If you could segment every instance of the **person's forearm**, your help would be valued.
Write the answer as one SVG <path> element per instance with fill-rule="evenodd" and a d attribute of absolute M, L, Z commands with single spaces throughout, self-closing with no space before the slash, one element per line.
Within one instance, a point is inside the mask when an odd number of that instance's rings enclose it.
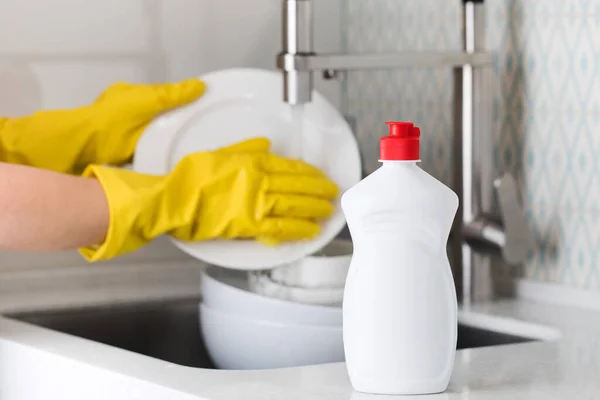
<path fill-rule="evenodd" d="M 109 226 L 109 213 L 105 195 L 99 182 L 94 179 L 78 177 L 22 166 L 0 163 L 0 250 L 23 251 L 48 251 L 72 249 L 102 243 Z"/>

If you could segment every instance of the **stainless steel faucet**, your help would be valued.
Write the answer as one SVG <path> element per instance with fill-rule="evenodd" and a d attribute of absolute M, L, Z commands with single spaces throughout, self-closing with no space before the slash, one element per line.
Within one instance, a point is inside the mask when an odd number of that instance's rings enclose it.
<path fill-rule="evenodd" d="M 313 43 L 313 0 L 283 0 L 282 51 L 277 57 L 277 66 L 283 72 L 284 84 L 283 101 L 293 105 L 310 102 L 314 88 L 313 74 L 320 71 L 326 79 L 337 77 L 337 72 L 362 69 L 428 68 L 452 68 L 454 73 L 454 121 L 455 147 L 454 184 L 461 203 L 450 240 L 453 271 L 459 299 L 465 304 L 494 297 L 491 266 L 493 254 L 499 253 L 506 263 L 517 265 L 523 263 L 534 244 L 534 237 L 524 218 L 515 180 L 509 173 L 494 178 L 491 120 L 488 84 L 491 78 L 489 73 L 493 60 L 491 53 L 485 51 L 484 0 L 462 0 L 462 28 L 463 50 L 455 52 L 414 52 L 335 54 L 316 54 Z M 494 212 L 494 193 L 500 216 Z"/>

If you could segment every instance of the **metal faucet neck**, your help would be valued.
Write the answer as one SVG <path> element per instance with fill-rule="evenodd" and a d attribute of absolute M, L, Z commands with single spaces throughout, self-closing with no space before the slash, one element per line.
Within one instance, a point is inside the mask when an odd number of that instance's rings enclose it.
<path fill-rule="evenodd" d="M 314 54 L 313 43 L 313 19 L 312 0 L 283 0 L 282 31 L 282 55 L 306 56 Z M 283 74 L 284 82 L 284 101 L 289 104 L 295 105 L 312 101 L 313 80 L 313 71 L 284 70 Z"/>

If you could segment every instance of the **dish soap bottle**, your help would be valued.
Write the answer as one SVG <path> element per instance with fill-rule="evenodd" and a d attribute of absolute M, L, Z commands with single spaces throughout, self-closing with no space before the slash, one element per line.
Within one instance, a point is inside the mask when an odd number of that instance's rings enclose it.
<path fill-rule="evenodd" d="M 341 202 L 353 242 L 354 250 L 345 286 L 343 305 L 343 334 L 346 362 L 351 383 L 356 391 L 377 394 L 423 394 L 444 392 L 448 385 L 456 352 L 457 332 L 457 301 L 454 283 L 446 251 L 446 246 L 452 223 L 458 208 L 458 197 L 453 191 L 417 166 L 419 159 L 420 129 L 409 122 L 388 122 L 391 134 L 380 139 L 380 155 L 381 167 L 343 194 Z"/>

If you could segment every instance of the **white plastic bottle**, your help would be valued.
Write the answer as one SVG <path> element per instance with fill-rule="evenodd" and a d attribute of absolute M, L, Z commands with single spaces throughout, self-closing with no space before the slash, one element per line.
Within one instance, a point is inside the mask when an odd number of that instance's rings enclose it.
<path fill-rule="evenodd" d="M 353 241 L 354 251 L 345 287 L 343 306 L 343 335 L 347 368 L 353 388 L 359 392 L 378 394 L 423 394 L 444 392 L 448 385 L 456 352 L 457 330 L 457 299 L 452 275 L 446 251 L 448 236 L 458 208 L 458 197 L 452 190 L 418 167 L 420 130 L 410 122 L 390 122 L 390 135 L 380 140 L 380 168 L 347 191 L 342 198 L 342 206 Z"/>

